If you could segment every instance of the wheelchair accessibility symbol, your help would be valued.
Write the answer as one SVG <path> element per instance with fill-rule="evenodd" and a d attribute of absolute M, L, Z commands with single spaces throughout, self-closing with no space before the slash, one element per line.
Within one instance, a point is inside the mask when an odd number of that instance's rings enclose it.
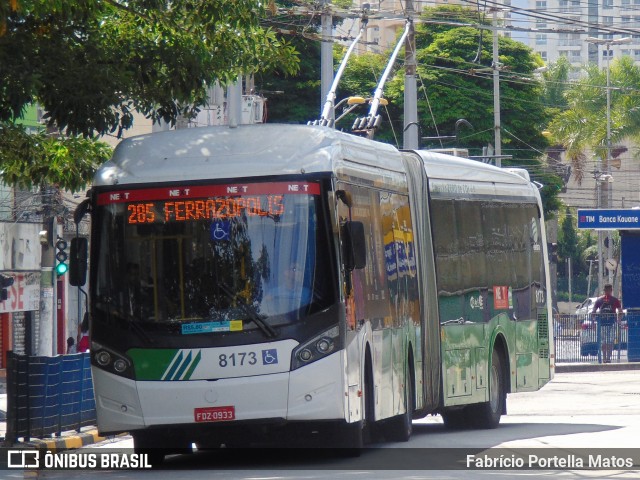
<path fill-rule="evenodd" d="M 277 353 L 277 349 L 269 349 L 267 350 L 262 350 L 262 355 L 263 365 L 267 365 L 276 364 L 278 363 Z"/>
<path fill-rule="evenodd" d="M 212 240 L 220 241 L 221 240 L 229 240 L 230 222 L 226 221 L 216 221 L 211 224 L 210 231 L 210 236 Z"/>

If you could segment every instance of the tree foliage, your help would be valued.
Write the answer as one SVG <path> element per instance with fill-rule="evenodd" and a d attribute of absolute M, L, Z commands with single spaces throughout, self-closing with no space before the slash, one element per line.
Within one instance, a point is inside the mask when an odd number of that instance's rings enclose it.
<path fill-rule="evenodd" d="M 543 100 L 547 108 L 551 109 L 553 115 L 558 113 L 567 107 L 567 101 L 565 95 L 569 85 L 568 81 L 571 70 L 571 64 L 566 56 L 560 56 L 555 63 L 549 65 L 547 71 L 542 73 L 543 81 L 542 85 L 543 91 Z"/>
<path fill-rule="evenodd" d="M 21 126 L 4 125 L 0 129 L 0 160 L 3 181 L 8 184 L 27 189 L 40 185 L 44 182 L 69 191 L 79 191 L 93 175 L 97 167 L 111 156 L 111 148 L 105 143 L 77 137 L 61 137 L 49 135 L 45 132 L 29 133 Z"/>
<path fill-rule="evenodd" d="M 418 82 L 418 114 L 421 137 L 458 136 L 454 139 L 421 142 L 421 148 L 461 147 L 469 149 L 471 155 L 481 155 L 483 147 L 494 143 L 494 122 L 491 35 L 485 31 L 465 24 L 487 23 L 474 10 L 461 7 L 439 7 L 423 10 L 423 18 L 426 22 L 416 24 L 416 50 Z M 543 84 L 533 76 L 534 70 L 542 65 L 541 59 L 526 45 L 506 37 L 499 36 L 499 59 L 503 68 L 500 74 L 502 145 L 502 153 L 514 156 L 512 161 L 503 160 L 503 165 L 526 166 L 532 178 L 544 185 L 541 192 L 546 215 L 551 217 L 561 204 L 558 194 L 563 183 L 562 179 L 546 168 L 541 159 L 549 141 L 541 134 L 550 119 L 550 113 L 543 101 Z M 391 103 L 388 108 L 390 116 L 376 134 L 376 138 L 398 144 L 402 136 L 404 81 L 404 70 L 400 59 L 395 74 L 385 88 L 385 95 Z M 359 91 L 371 91 L 373 74 L 350 61 L 345 72 L 344 85 L 361 85 Z M 449 22 L 453 19 L 465 25 L 436 24 L 427 22 L 433 20 Z M 381 75 L 389 55 L 384 55 L 382 65 L 378 69 L 376 78 Z M 473 127 L 455 126 L 460 119 L 466 119 Z"/>
<path fill-rule="evenodd" d="M 320 46 L 319 42 L 301 37 L 292 39 L 292 44 L 300 54 L 300 70 L 294 75 L 289 75 L 285 72 L 276 71 L 263 73 L 256 75 L 255 79 L 257 90 L 267 98 L 268 114 L 268 121 L 282 123 L 305 123 L 310 120 L 317 118 L 321 103 L 320 96 Z"/>
<path fill-rule="evenodd" d="M 472 124 L 472 128 L 459 127 L 458 143 L 447 140 L 442 143 L 422 143 L 422 148 L 449 147 L 468 147 L 473 155 L 480 155 L 483 147 L 493 142 L 493 88 L 490 68 L 492 61 L 491 35 L 488 31 L 470 27 L 428 23 L 416 23 L 416 37 L 418 64 L 418 112 L 421 136 L 455 135 L 457 121 L 463 117 Z M 534 70 L 542 65 L 542 61 L 526 46 L 509 38 L 499 37 L 500 61 L 506 67 L 501 73 L 501 104 L 503 135 L 503 152 L 514 156 L 513 164 L 528 167 L 533 179 L 543 184 L 542 193 L 545 212 L 549 217 L 561 207 L 558 193 L 563 184 L 562 179 L 546 168 L 541 159 L 548 143 L 542 133 L 550 118 L 547 86 L 533 77 Z M 283 76 L 262 75 L 256 83 L 264 90 L 284 90 L 285 94 L 272 97 L 269 102 L 269 120 L 300 123 L 317 118 L 320 111 L 319 79 L 320 75 L 319 48 L 305 48 L 303 58 L 304 66 L 298 75 L 287 78 Z M 339 85 L 336 103 L 349 96 L 372 97 L 389 59 L 390 51 L 382 55 L 370 53 L 352 55 Z M 375 138 L 401 147 L 403 124 L 404 71 L 401 52 L 393 72 L 384 89 L 384 97 L 389 100 L 389 105 L 378 110 L 384 119 L 381 128 L 375 132 Z M 441 7 L 425 10 L 424 18 L 428 20 L 449 21 L 453 19 L 464 24 L 488 23 L 475 10 L 459 7 Z M 364 104 L 336 125 L 338 129 L 350 130 L 354 115 L 366 116 L 369 106 Z M 333 51 L 336 69 L 344 54 L 347 46 L 336 46 Z M 339 108 L 336 117 L 343 112 Z"/>
<path fill-rule="evenodd" d="M 265 9 L 259 0 L 236 0 L 228 2 L 214 2 L 203 0 L 12 0 L 0 3 L 0 122 L 10 126 L 20 117 L 27 105 L 37 102 L 43 108 L 48 125 L 71 137 L 80 136 L 88 139 L 101 134 L 120 134 L 132 126 L 134 110 L 155 121 L 161 120 L 174 124 L 179 115 L 190 116 L 207 101 L 207 85 L 217 79 L 225 83 L 239 76 L 274 68 L 293 74 L 299 65 L 294 46 L 260 24 Z M 16 133 L 14 129 L 2 128 L 3 135 Z"/>
<path fill-rule="evenodd" d="M 36 101 L 45 109 L 49 123 L 71 135 L 91 136 L 119 131 L 130 127 L 134 109 L 157 121 L 174 122 L 179 114 L 187 115 L 206 102 L 206 86 L 217 79 L 225 83 L 241 75 L 275 67 L 292 73 L 298 65 L 292 45 L 277 37 L 273 31 L 261 28 L 259 21 L 264 9 L 257 0 L 236 0 L 232 2 L 212 2 L 201 0 L 154 1 L 134 0 L 128 2 L 85 0 L 49 2 L 23 0 L 5 18 L 5 34 L 0 38 L 2 73 L 0 80 L 0 120 L 9 121 L 18 117 L 26 104 Z"/>
<path fill-rule="evenodd" d="M 548 127 L 554 138 L 565 147 L 567 157 L 572 165 L 575 178 L 580 183 L 585 173 L 586 158 L 585 151 L 590 150 L 604 160 L 607 156 L 607 119 L 606 105 L 607 75 L 606 68 L 601 69 L 596 65 L 591 64 L 584 67 L 586 75 L 570 87 L 565 93 L 567 108 L 552 119 Z M 614 145 L 626 139 L 640 140 L 640 96 L 637 92 L 637 87 L 640 82 L 640 67 L 636 66 L 630 57 L 624 56 L 611 61 L 609 78 L 611 101 L 610 107 L 611 129 L 611 143 Z"/>

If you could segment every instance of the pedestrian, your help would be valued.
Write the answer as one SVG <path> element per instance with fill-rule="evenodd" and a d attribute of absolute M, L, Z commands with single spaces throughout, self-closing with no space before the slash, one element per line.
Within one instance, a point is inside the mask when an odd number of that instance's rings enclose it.
<path fill-rule="evenodd" d="M 620 319 L 619 317 L 622 312 L 622 306 L 620 300 L 612 295 L 613 287 L 611 284 L 604 284 L 604 294 L 595 301 L 593 311 L 596 316 L 595 318 L 600 329 L 600 335 L 602 347 L 603 363 L 610 363 L 617 328 Z"/>
<path fill-rule="evenodd" d="M 66 353 L 69 354 L 73 354 L 77 353 L 77 351 L 74 338 L 72 337 L 68 337 L 67 342 L 67 349 Z"/>
<path fill-rule="evenodd" d="M 77 345 L 77 352 L 82 353 L 88 351 L 90 343 L 89 344 L 88 323 L 88 316 L 86 312 L 80 328 L 81 332 L 80 333 L 80 338 Z"/>

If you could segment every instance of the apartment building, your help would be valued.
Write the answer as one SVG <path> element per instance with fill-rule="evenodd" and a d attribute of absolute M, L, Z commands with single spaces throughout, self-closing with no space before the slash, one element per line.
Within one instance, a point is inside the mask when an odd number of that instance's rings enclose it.
<path fill-rule="evenodd" d="M 631 56 L 635 61 L 640 61 L 640 36 L 623 32 L 613 33 L 618 29 L 640 29 L 640 0 L 598 0 L 594 1 L 576 0 L 525 0 L 517 2 L 519 7 L 529 10 L 533 15 L 512 13 L 512 18 L 517 18 L 520 23 L 528 26 L 532 31 L 518 39 L 526 43 L 548 63 L 553 63 L 561 56 L 567 57 L 573 66 L 579 67 L 587 63 L 596 63 L 601 66 L 606 66 L 606 61 L 621 55 Z M 613 41 L 629 37 L 629 43 L 605 46 L 587 41 L 587 37 Z"/>

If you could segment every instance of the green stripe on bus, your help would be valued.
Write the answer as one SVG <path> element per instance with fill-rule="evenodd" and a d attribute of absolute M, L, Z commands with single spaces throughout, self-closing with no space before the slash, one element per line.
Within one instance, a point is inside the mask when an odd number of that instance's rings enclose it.
<path fill-rule="evenodd" d="M 191 362 L 192 357 L 192 353 L 190 350 L 189 352 L 184 359 L 180 364 L 177 371 L 176 372 L 171 378 L 168 379 L 172 380 L 180 380 L 180 378 L 183 373 L 187 368 Z"/>
<path fill-rule="evenodd" d="M 169 367 L 165 372 L 161 378 L 163 380 L 168 380 L 172 379 L 174 373 L 177 369 L 181 363 L 183 356 L 183 354 L 181 350 L 179 350 L 177 355 L 174 359 L 172 363 Z"/>
<path fill-rule="evenodd" d="M 166 371 L 170 367 L 180 350 L 176 349 L 140 349 L 137 348 L 127 351 L 128 356 L 132 359 L 137 380 L 161 380 Z"/>
<path fill-rule="evenodd" d="M 199 363 L 201 359 L 201 351 L 199 350 L 191 365 L 185 374 L 183 380 L 189 380 L 195 369 Z"/>

